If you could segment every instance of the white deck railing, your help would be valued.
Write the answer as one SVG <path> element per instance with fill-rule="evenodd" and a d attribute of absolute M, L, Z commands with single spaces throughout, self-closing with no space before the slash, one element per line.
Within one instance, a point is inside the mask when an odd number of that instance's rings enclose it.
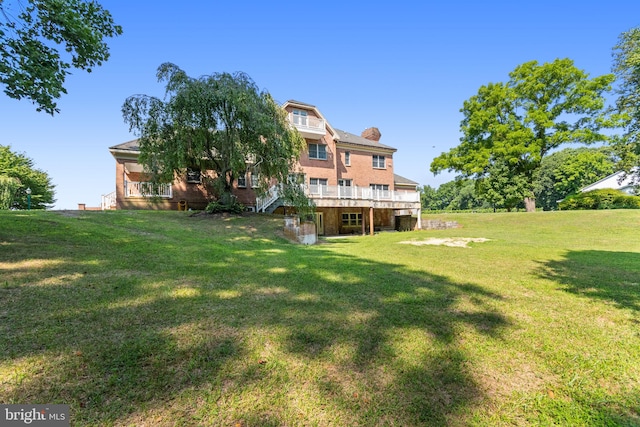
<path fill-rule="evenodd" d="M 172 188 L 171 184 L 159 184 L 155 192 L 152 182 L 144 182 L 126 181 L 125 179 L 124 186 L 125 197 L 151 197 L 172 198 Z"/>
<path fill-rule="evenodd" d="M 420 202 L 420 192 L 408 192 L 384 190 L 376 190 L 369 187 L 347 186 L 311 185 L 304 185 L 305 194 L 312 199 L 342 199 L 383 201 L 406 202 Z M 272 186 L 265 196 L 256 200 L 256 211 L 260 212 L 267 208 L 280 197 L 280 186 Z"/>
<path fill-rule="evenodd" d="M 305 192 L 310 198 L 325 199 L 345 199 L 364 200 L 387 201 L 410 202 L 420 202 L 420 196 L 418 192 L 407 192 L 384 190 L 376 190 L 369 187 L 347 186 L 311 185 L 305 187 Z"/>
<path fill-rule="evenodd" d="M 278 199 L 280 196 L 280 185 L 275 185 L 270 188 L 265 196 L 256 198 L 256 212 L 262 212 Z"/>
<path fill-rule="evenodd" d="M 102 210 L 106 210 L 115 209 L 116 207 L 116 191 L 111 192 L 105 195 L 102 195 L 101 200 L 101 208 Z"/>

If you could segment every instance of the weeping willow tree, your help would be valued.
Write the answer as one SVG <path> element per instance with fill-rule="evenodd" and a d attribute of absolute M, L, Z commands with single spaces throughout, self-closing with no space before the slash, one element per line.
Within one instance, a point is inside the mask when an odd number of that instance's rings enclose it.
<path fill-rule="evenodd" d="M 166 83 L 166 93 L 164 99 L 146 95 L 135 95 L 127 98 L 122 108 L 124 120 L 139 138 L 140 155 L 139 160 L 144 166 L 149 181 L 155 186 L 185 176 L 188 170 L 209 171 L 203 176 L 212 196 L 224 204 L 230 201 L 234 182 L 249 169 L 257 180 L 258 193 L 264 193 L 274 181 L 284 183 L 295 164 L 304 145 L 304 140 L 288 121 L 285 113 L 266 91 L 261 91 L 249 76 L 243 73 L 217 73 L 197 78 L 190 77 L 175 64 L 165 63 L 158 68 L 157 75 L 159 81 Z"/>
<path fill-rule="evenodd" d="M 0 210 L 7 210 L 11 208 L 17 192 L 20 187 L 20 182 L 18 179 L 4 175 L 0 175 Z"/>

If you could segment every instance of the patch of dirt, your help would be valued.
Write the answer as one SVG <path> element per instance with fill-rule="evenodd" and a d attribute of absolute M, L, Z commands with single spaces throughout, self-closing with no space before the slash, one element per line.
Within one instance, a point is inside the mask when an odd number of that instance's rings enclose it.
<path fill-rule="evenodd" d="M 427 245 L 443 246 L 454 247 L 469 247 L 468 244 L 474 242 L 472 243 L 477 243 L 486 242 L 490 240 L 485 238 L 463 238 L 431 238 L 423 240 L 419 240 L 403 241 L 398 243 L 405 244 L 409 244 L 418 246 Z"/>

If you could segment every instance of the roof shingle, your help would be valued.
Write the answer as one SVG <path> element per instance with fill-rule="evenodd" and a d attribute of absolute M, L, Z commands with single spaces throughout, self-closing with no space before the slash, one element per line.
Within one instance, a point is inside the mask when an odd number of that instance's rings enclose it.
<path fill-rule="evenodd" d="M 338 135 L 339 142 L 354 144 L 359 145 L 370 147 L 374 147 L 397 151 L 397 149 L 393 147 L 382 144 L 351 133 L 334 128 Z"/>

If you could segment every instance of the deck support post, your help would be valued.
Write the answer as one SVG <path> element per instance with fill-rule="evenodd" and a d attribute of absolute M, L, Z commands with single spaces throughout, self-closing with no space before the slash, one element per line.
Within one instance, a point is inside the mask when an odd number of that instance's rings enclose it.
<path fill-rule="evenodd" d="M 374 234 L 374 223 L 373 225 L 374 217 L 374 209 L 372 205 L 369 209 L 369 221 L 370 235 L 373 236 Z"/>

